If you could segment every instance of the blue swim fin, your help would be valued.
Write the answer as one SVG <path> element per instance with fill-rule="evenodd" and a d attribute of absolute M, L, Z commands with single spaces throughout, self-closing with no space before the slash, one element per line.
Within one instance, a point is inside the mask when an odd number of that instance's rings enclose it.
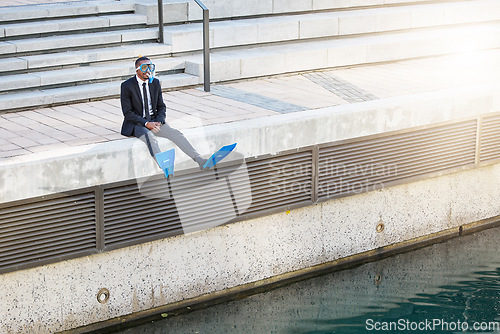
<path fill-rule="evenodd" d="M 213 154 L 207 161 L 203 166 L 203 168 L 210 168 L 214 166 L 228 155 L 234 149 L 237 144 L 238 143 L 233 143 L 235 144 L 228 145 L 223 147 Z"/>
<path fill-rule="evenodd" d="M 165 177 L 168 178 L 169 176 L 174 174 L 175 149 L 170 149 L 170 150 L 156 154 L 155 157 L 160 167 L 164 172 L 165 173 Z"/>

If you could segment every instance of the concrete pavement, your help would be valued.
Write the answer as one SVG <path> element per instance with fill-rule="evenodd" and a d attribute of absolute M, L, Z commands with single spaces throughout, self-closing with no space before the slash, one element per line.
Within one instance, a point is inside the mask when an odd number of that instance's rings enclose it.
<path fill-rule="evenodd" d="M 310 110 L 346 104 L 433 91 L 456 87 L 486 83 L 500 80 L 500 65 L 497 60 L 500 55 L 500 50 L 487 51 L 396 62 L 392 63 L 287 75 L 213 85 L 210 94 L 199 88 L 193 88 L 163 93 L 167 107 L 167 121 L 176 128 L 183 129 L 269 116 L 298 111 Z M 123 116 L 121 111 L 119 99 L 106 100 L 25 111 L 0 115 L 0 159 L 7 159 L 28 154 L 123 139 L 119 132 Z"/>

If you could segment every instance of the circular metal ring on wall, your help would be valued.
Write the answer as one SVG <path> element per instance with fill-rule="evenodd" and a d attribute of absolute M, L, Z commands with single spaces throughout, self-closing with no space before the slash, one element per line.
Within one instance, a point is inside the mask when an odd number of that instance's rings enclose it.
<path fill-rule="evenodd" d="M 375 277 L 374 281 L 375 285 L 378 285 L 376 286 L 380 285 L 380 284 L 382 280 L 382 276 L 379 274 L 378 273 Z"/>
<path fill-rule="evenodd" d="M 379 223 L 376 228 L 376 231 L 379 233 L 383 232 L 385 228 L 385 225 L 383 223 Z"/>
<path fill-rule="evenodd" d="M 98 292 L 97 297 L 97 301 L 102 304 L 104 304 L 109 300 L 110 294 L 109 290 L 105 288 L 103 288 Z"/>

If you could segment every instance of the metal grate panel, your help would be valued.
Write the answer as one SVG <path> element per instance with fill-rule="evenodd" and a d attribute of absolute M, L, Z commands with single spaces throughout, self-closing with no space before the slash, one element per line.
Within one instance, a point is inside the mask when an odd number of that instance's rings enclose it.
<path fill-rule="evenodd" d="M 319 157 L 318 199 L 330 198 L 365 192 L 376 189 L 393 182 L 443 171 L 475 163 L 476 133 L 476 120 L 453 124 L 384 137 L 375 138 L 357 142 L 320 148 Z"/>
<path fill-rule="evenodd" d="M 231 166 L 221 167 L 203 172 L 198 171 L 190 173 L 177 175 L 173 180 L 168 181 L 164 178 L 155 178 L 139 185 L 129 185 L 104 190 L 104 237 L 105 247 L 135 243 L 139 240 L 147 238 L 151 240 L 200 230 L 223 224 L 228 222 L 237 216 L 238 212 L 244 212 L 249 205 L 251 199 L 249 182 L 244 164 L 236 164 Z"/>
<path fill-rule="evenodd" d="M 104 224 L 104 246 L 107 247 L 117 244 L 129 243 L 133 241 L 156 236 L 168 236 L 180 234 L 180 227 L 179 220 L 174 202 L 171 197 L 169 188 L 165 179 L 161 180 L 154 180 L 145 182 L 141 188 L 136 184 L 104 189 L 103 194 Z"/>
<path fill-rule="evenodd" d="M 251 187 L 252 203 L 247 212 L 248 214 L 281 208 L 283 209 L 298 204 L 312 201 L 313 165 L 312 151 L 300 152 L 247 162 L 247 166 Z"/>
<path fill-rule="evenodd" d="M 500 158 L 500 115 L 493 116 L 482 118 L 481 133 L 480 156 L 480 162 L 491 160 L 498 159 Z"/>
<path fill-rule="evenodd" d="M 12 206 L 5 206 L 0 209 L 0 271 L 4 269 L 42 261 L 48 262 L 52 259 L 59 259 L 84 252 L 92 253 L 96 251 L 96 230 L 95 197 L 94 192 L 46 200 L 42 200 L 31 203 Z"/>

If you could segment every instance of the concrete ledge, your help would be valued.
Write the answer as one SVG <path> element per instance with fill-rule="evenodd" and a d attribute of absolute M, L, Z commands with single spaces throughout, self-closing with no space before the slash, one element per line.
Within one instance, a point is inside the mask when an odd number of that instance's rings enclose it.
<path fill-rule="evenodd" d="M 500 111 L 500 99 L 497 93 L 500 86 L 499 82 L 475 86 L 456 88 L 438 92 L 410 95 L 287 114 L 185 130 L 185 134 L 201 154 L 207 154 L 228 143 L 238 142 L 238 152 L 246 157 L 271 154 L 296 148 L 331 142 L 465 118 Z M 161 173 L 144 148 L 144 144 L 136 139 L 125 139 L 117 141 L 62 150 L 0 160 L 0 202 L 7 202 L 131 179 L 145 177 Z M 194 166 L 194 162 L 179 152 L 177 170 Z M 171 142 L 163 139 L 162 144 L 165 149 L 173 147 Z M 117 170 L 116 166 L 129 166 Z M 285 135 L 294 132 L 294 136 Z"/>

